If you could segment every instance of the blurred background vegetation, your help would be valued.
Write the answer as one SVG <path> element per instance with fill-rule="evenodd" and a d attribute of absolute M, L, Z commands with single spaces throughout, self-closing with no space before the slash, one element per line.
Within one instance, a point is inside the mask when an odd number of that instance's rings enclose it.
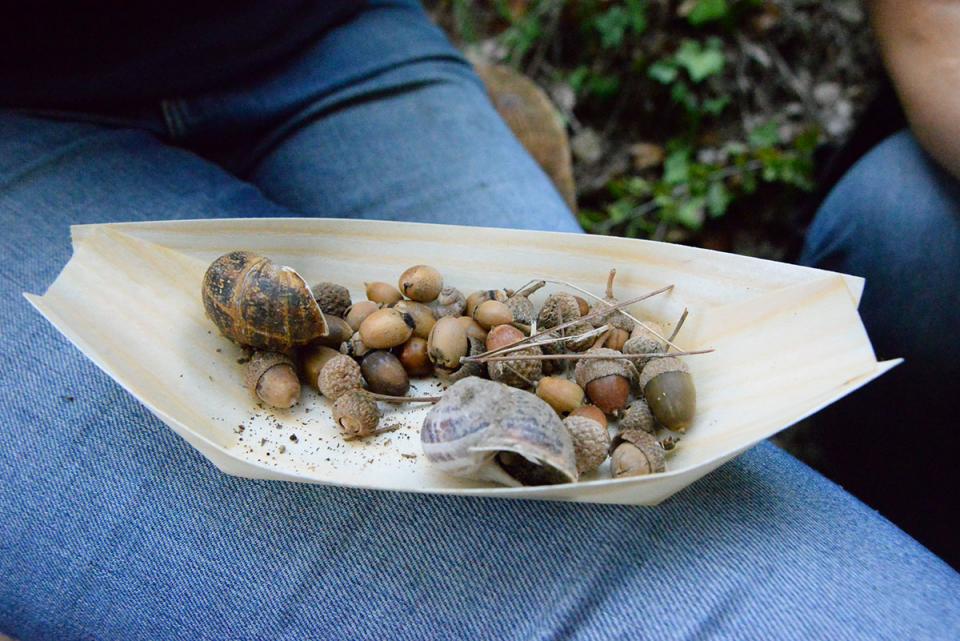
<path fill-rule="evenodd" d="M 681 242 L 775 259 L 791 259 L 795 253 L 812 210 L 805 206 L 825 158 L 843 144 L 876 88 L 879 67 L 864 9 L 858 0 L 580 0 L 435 0 L 425 3 L 433 16 L 475 63 L 510 65 L 544 89 L 561 115 L 571 139 L 580 221 L 591 232 Z"/>

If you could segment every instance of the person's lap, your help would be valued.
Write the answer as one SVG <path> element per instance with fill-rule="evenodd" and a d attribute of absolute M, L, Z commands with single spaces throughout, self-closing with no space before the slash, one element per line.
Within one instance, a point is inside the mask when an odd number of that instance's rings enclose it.
<path fill-rule="evenodd" d="M 187 151 L 167 146 L 150 133 L 0 114 L 0 286 L 2 290 L 0 400 L 0 630 L 21 638 L 361 638 L 578 637 L 717 637 L 944 638 L 960 624 L 958 575 L 902 533 L 831 483 L 769 444 L 760 445 L 654 509 L 419 496 L 237 479 L 223 475 L 81 356 L 21 299 L 20 291 L 43 291 L 69 257 L 68 226 L 73 223 L 170 218 L 296 215 L 414 217 L 419 220 L 572 229 L 574 220 L 546 181 L 506 132 L 473 80 L 459 81 L 422 63 L 423 82 L 351 99 L 290 129 L 248 172 L 256 187 Z M 406 127 L 390 126 L 390 113 L 412 119 Z"/>

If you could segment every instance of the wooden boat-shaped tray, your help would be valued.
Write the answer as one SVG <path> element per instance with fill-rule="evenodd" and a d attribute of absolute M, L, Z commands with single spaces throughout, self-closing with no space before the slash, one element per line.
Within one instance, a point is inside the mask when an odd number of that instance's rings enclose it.
<path fill-rule="evenodd" d="M 864 280 L 852 276 L 684 246 L 612 237 L 390 222 L 331 219 L 235 219 L 87 225 L 72 227 L 73 257 L 44 295 L 26 295 L 35 308 L 97 365 L 225 473 L 246 477 L 443 494 L 654 505 L 761 441 L 862 386 L 900 361 L 877 361 L 857 311 Z M 332 421 L 326 400 L 305 387 L 301 403 L 288 412 L 259 408 L 243 386 L 242 349 L 222 336 L 205 316 L 200 297 L 202 275 L 213 258 L 237 248 L 255 251 L 296 269 L 310 283 L 325 279 L 347 285 L 355 301 L 363 298 L 363 281 L 394 281 L 406 267 L 423 262 L 438 267 L 448 283 L 463 291 L 520 286 L 531 278 L 561 279 L 602 294 L 609 268 L 617 268 L 617 295 L 623 301 L 672 283 L 672 291 L 635 305 L 630 311 L 672 324 L 686 307 L 690 316 L 675 341 L 683 350 L 714 348 L 714 353 L 687 357 L 698 390 L 698 415 L 662 474 L 616 480 L 604 478 L 605 470 L 572 485 L 510 488 L 458 480 L 434 470 L 420 453 L 419 428 L 427 407 L 387 409 L 382 424 L 399 428 L 364 441 L 343 442 Z M 410 393 L 439 392 L 438 380 L 416 381 Z M 538 291 L 535 302 L 558 287 Z"/>

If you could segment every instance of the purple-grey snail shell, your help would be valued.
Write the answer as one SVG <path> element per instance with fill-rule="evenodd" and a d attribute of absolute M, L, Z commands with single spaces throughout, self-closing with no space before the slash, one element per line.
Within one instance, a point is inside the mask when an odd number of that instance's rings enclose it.
<path fill-rule="evenodd" d="M 470 376 L 452 385 L 425 418 L 421 432 L 421 443 L 426 459 L 446 473 L 460 478 L 495 482 L 510 486 L 552 484 L 578 481 L 575 453 L 572 438 L 555 411 L 538 396 L 499 383 Z"/>

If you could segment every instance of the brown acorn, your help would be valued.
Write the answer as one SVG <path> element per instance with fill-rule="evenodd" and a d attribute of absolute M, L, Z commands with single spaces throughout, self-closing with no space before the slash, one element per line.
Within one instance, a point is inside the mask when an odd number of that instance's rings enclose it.
<path fill-rule="evenodd" d="M 413 335 L 421 338 L 426 339 L 436 322 L 436 317 L 432 309 L 425 304 L 407 300 L 402 300 L 393 305 L 393 309 L 405 314 L 409 314 L 414 322 Z"/>
<path fill-rule="evenodd" d="M 303 278 L 292 269 L 275 263 L 265 257 L 247 251 L 235 251 L 217 258 L 206 271 L 202 286 L 202 298 L 207 315 L 224 335 L 242 345 L 270 351 L 286 352 L 327 334 L 327 326 L 321 309 Z"/>
<path fill-rule="evenodd" d="M 589 418 L 581 416 L 569 416 L 562 421 L 564 425 L 570 433 L 574 444 L 578 474 L 582 475 L 596 470 L 607 458 L 611 440 L 608 431 L 605 426 Z"/>
<path fill-rule="evenodd" d="M 498 325 L 502 325 L 512 323 L 514 319 L 513 315 L 509 308 L 506 304 L 499 301 L 490 300 L 482 303 L 475 309 L 474 316 L 475 320 L 483 327 L 488 330 Z"/>
<path fill-rule="evenodd" d="M 652 358 L 644 367 L 639 377 L 638 386 L 657 420 L 666 428 L 674 431 L 685 432 L 693 420 L 696 409 L 696 391 L 687 365 L 676 357 Z"/>
<path fill-rule="evenodd" d="M 576 381 L 585 391 L 592 403 L 608 414 L 614 414 L 626 407 L 629 397 L 631 385 L 637 378 L 636 368 L 626 359 L 602 359 L 592 358 L 578 361 L 575 370 Z M 620 356 L 619 352 L 606 348 L 596 348 L 586 351 L 588 355 L 601 355 Z"/>
<path fill-rule="evenodd" d="M 355 389 L 361 389 L 363 381 L 360 367 L 353 359 L 348 356 L 342 354 L 330 359 L 322 368 L 318 377 L 318 388 L 325 397 L 335 400 L 348 391 Z"/>
<path fill-rule="evenodd" d="M 368 316 L 380 309 L 380 304 L 367 300 L 369 301 L 359 301 L 351 306 L 347 311 L 344 318 L 354 332 L 358 331 L 361 324 Z"/>
<path fill-rule="evenodd" d="M 380 419 L 380 412 L 375 400 L 366 391 L 355 389 L 346 392 L 338 397 L 334 402 L 332 410 L 333 417 L 340 429 L 341 435 L 348 440 L 369 436 L 375 433 Z"/>
<path fill-rule="evenodd" d="M 433 371 L 433 365 L 428 356 L 427 343 L 425 339 L 413 336 L 400 349 L 399 360 L 410 377 L 420 377 L 429 376 Z"/>
<path fill-rule="evenodd" d="M 311 288 L 314 296 L 318 304 L 325 315 L 339 317 L 343 317 L 347 310 L 351 304 L 350 292 L 347 288 L 335 283 L 329 282 L 321 282 L 316 284 Z"/>
<path fill-rule="evenodd" d="M 436 372 L 438 376 L 445 384 L 450 385 L 458 381 L 471 376 L 480 377 L 484 376 L 486 370 L 483 363 L 475 361 L 468 361 L 462 363 L 459 368 L 452 370 L 441 368 L 437 368 Z M 468 337 L 469 346 L 469 354 L 473 357 L 484 352 L 484 346 L 483 342 L 476 338 Z"/>
<path fill-rule="evenodd" d="M 510 325 L 498 325 L 491 330 L 487 335 L 485 341 L 485 346 L 487 351 L 493 351 L 513 344 L 523 340 L 524 334 L 516 328 Z"/>
<path fill-rule="evenodd" d="M 464 329 L 468 338 L 475 338 L 482 341 L 486 340 L 487 330 L 480 326 L 472 317 L 464 316 L 460 317 L 455 317 L 455 319 Z"/>
<path fill-rule="evenodd" d="M 461 364 L 460 359 L 466 355 L 469 349 L 469 343 L 467 338 L 466 331 L 456 318 L 450 317 L 445 317 L 438 320 L 428 338 L 428 354 L 431 361 L 436 365 L 451 371 L 459 369 Z"/>
<path fill-rule="evenodd" d="M 332 348 L 339 349 L 340 345 L 349 339 L 353 335 L 354 331 L 346 321 L 340 317 L 324 314 L 325 320 L 328 327 L 328 331 L 327 336 L 318 338 L 315 342 Z"/>
<path fill-rule="evenodd" d="M 365 292 L 369 301 L 385 306 L 390 306 L 402 300 L 403 296 L 398 290 L 388 283 L 376 281 L 365 283 Z"/>
<path fill-rule="evenodd" d="M 301 350 L 300 355 L 301 371 L 305 382 L 311 386 L 318 389 L 318 380 L 319 374 L 325 364 L 330 360 L 340 354 L 340 352 L 330 347 L 315 342 Z"/>
<path fill-rule="evenodd" d="M 613 478 L 619 478 L 664 472 L 666 468 L 664 450 L 658 441 L 649 433 L 639 430 L 628 430 L 617 435 L 613 440 L 611 446 L 611 470 Z"/>
<path fill-rule="evenodd" d="M 559 415 L 565 415 L 572 412 L 583 404 L 584 396 L 584 390 L 574 382 L 562 377 L 552 376 L 547 376 L 540 379 L 536 388 L 536 394 L 550 405 Z"/>
<path fill-rule="evenodd" d="M 416 265 L 405 270 L 399 279 L 398 288 L 406 297 L 418 302 L 429 303 L 437 299 L 443 287 L 443 278 L 439 271 L 429 265 Z"/>
<path fill-rule="evenodd" d="M 504 290 L 480 290 L 472 293 L 466 298 L 464 311 L 464 315 L 474 318 L 477 307 L 484 302 L 490 300 L 495 300 L 501 302 L 505 302 L 508 297 Z"/>
<path fill-rule="evenodd" d="M 364 344 L 373 349 L 387 349 L 403 344 L 412 335 L 415 324 L 414 320 L 410 314 L 406 314 L 392 308 L 385 308 L 377 311 L 364 319 L 359 328 L 359 334 Z"/>
<path fill-rule="evenodd" d="M 604 412 L 594 405 L 584 405 L 573 410 L 570 414 L 572 416 L 583 416 L 596 421 L 606 427 L 608 426 L 607 416 Z"/>
<path fill-rule="evenodd" d="M 245 383 L 248 389 L 260 400 L 271 407 L 286 409 L 296 404 L 300 397 L 300 384 L 295 370 L 293 361 L 288 357 L 280 353 L 259 351 L 254 353 L 246 366 Z"/>
<path fill-rule="evenodd" d="M 383 351 L 375 351 L 365 356 L 361 364 L 361 372 L 371 392 L 393 396 L 404 396 L 409 389 L 409 376 L 398 358 L 389 352 Z"/>

